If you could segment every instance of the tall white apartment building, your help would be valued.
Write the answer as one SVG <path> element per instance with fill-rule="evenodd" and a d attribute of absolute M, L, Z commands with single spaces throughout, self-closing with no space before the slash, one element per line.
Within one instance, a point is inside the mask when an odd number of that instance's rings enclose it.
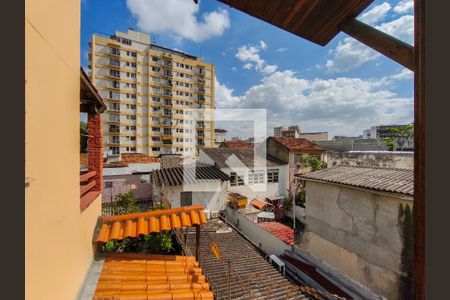
<path fill-rule="evenodd" d="M 209 118 L 192 120 L 192 110 L 214 110 L 214 65 L 206 63 L 200 58 L 151 43 L 149 34 L 129 29 L 127 33 L 116 31 L 115 35 L 94 34 L 90 43 L 89 62 L 92 82 L 107 104 L 107 110 L 103 114 L 103 146 L 109 155 L 119 155 L 123 153 L 142 153 L 155 157 L 161 154 L 181 154 L 185 156 L 195 156 L 199 149 L 205 147 L 214 147 L 214 114 L 207 114 Z M 190 113 L 190 120 L 185 119 Z"/>

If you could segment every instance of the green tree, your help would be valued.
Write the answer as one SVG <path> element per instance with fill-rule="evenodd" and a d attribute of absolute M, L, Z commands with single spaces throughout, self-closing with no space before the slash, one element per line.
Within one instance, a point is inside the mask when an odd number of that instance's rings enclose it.
<path fill-rule="evenodd" d="M 108 207 L 112 215 L 116 215 L 127 214 L 136 213 L 140 211 L 139 207 L 136 202 L 134 195 L 132 192 L 128 192 L 123 194 L 121 193 L 116 196 L 115 197 L 113 202 L 106 207 L 107 209 Z"/>
<path fill-rule="evenodd" d="M 298 206 L 305 208 L 305 193 L 304 189 L 301 189 L 296 196 L 295 203 Z"/>
<path fill-rule="evenodd" d="M 88 135 L 87 123 L 80 121 L 80 153 L 87 153 Z"/>
<path fill-rule="evenodd" d="M 285 197 L 282 201 L 282 203 L 285 209 L 289 211 L 292 209 L 292 201 L 289 197 Z"/>
<path fill-rule="evenodd" d="M 393 151 L 394 149 L 394 142 L 395 137 L 404 137 L 408 137 L 412 135 L 413 131 L 413 125 L 405 125 L 398 128 L 387 128 L 387 130 L 396 135 L 393 137 L 387 137 L 383 139 L 387 142 L 387 147 L 388 151 Z"/>
<path fill-rule="evenodd" d="M 327 164 L 319 158 L 317 156 L 309 155 L 303 155 L 300 160 L 302 164 L 306 166 L 311 168 L 312 172 L 313 171 L 321 170 L 327 168 Z"/>

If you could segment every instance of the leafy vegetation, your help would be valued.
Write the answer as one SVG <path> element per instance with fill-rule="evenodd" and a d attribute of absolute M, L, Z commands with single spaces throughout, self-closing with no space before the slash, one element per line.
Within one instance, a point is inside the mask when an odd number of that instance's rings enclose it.
<path fill-rule="evenodd" d="M 136 213 L 140 211 L 140 209 L 136 202 L 134 195 L 132 192 L 128 192 L 123 194 L 121 193 L 115 196 L 114 200 L 113 202 L 108 204 L 104 204 L 104 209 L 108 211 L 112 215 L 118 215 L 125 214 Z"/>
<path fill-rule="evenodd" d="M 87 123 L 83 122 L 80 121 L 80 153 L 87 153 L 88 135 Z"/>
<path fill-rule="evenodd" d="M 298 206 L 305 208 L 305 193 L 304 189 L 301 189 L 298 193 L 295 200 L 295 204 Z"/>
<path fill-rule="evenodd" d="M 111 253 L 112 252 L 140 252 L 162 254 L 173 253 L 175 250 L 175 245 L 173 232 L 162 232 L 146 235 L 142 235 L 135 238 L 127 238 L 120 241 L 116 240 L 112 240 L 106 243 L 102 247 L 102 251 Z M 115 198 L 113 203 L 107 204 L 105 208 L 113 215 L 127 214 L 139 212 L 140 208 L 137 204 L 132 192 L 124 194 L 118 194 Z M 163 204 L 159 204 L 150 208 L 148 211 L 160 210 L 165 208 Z"/>
<path fill-rule="evenodd" d="M 110 253 L 113 252 L 139 252 L 161 254 L 166 254 L 175 252 L 173 232 L 161 232 L 159 233 L 144 235 L 134 238 L 127 238 L 120 241 L 116 240 L 112 240 L 106 243 L 102 247 L 102 251 Z"/>
<path fill-rule="evenodd" d="M 394 134 L 398 137 L 408 137 L 412 135 L 413 131 L 413 125 L 407 125 L 397 128 L 388 128 L 387 130 Z M 387 150 L 392 151 L 394 150 L 394 137 L 388 137 L 383 139 L 387 142 Z"/>
<path fill-rule="evenodd" d="M 321 170 L 327 168 L 327 163 L 319 159 L 317 156 L 309 155 L 304 155 L 303 157 L 302 155 L 300 162 L 307 167 L 310 167 L 312 171 L 316 171 Z"/>
<path fill-rule="evenodd" d="M 292 209 L 292 199 L 291 201 L 290 197 L 285 197 L 282 201 L 282 203 L 285 209 L 289 211 Z"/>

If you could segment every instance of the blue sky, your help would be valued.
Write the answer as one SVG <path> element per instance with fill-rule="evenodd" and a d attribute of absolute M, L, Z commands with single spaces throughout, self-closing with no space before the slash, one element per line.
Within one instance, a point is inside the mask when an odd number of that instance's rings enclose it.
<path fill-rule="evenodd" d="M 130 28 L 149 32 L 156 43 L 202 57 L 216 66 L 216 106 L 226 108 L 267 108 L 267 132 L 272 133 L 272 127 L 298 124 L 303 131 L 328 131 L 331 135 L 362 135 L 362 130 L 373 125 L 395 123 L 409 123 L 413 121 L 413 74 L 396 63 L 378 54 L 342 33 L 337 36 L 324 48 L 215 1 L 200 1 L 199 5 L 195 5 L 192 0 L 130 0 L 126 1 L 84 0 L 82 4 L 81 27 L 81 63 L 86 68 L 88 44 L 93 32 L 113 33 L 117 30 L 124 31 Z M 361 20 L 411 44 L 413 40 L 412 0 L 382 1 L 377 0 L 359 16 Z M 239 124 L 218 124 L 230 130 L 230 135 L 249 136 L 250 132 L 243 130 Z"/>

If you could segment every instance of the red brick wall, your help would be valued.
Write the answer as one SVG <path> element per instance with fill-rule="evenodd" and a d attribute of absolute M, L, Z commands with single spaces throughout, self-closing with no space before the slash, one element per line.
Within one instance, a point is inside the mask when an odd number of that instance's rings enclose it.
<path fill-rule="evenodd" d="M 88 143 L 88 171 L 96 171 L 97 173 L 93 179 L 96 181 L 96 186 L 92 187 L 92 191 L 101 191 L 103 186 L 102 181 L 103 159 L 102 137 L 101 122 L 101 114 L 88 113 L 88 136 L 89 134 Z"/>

